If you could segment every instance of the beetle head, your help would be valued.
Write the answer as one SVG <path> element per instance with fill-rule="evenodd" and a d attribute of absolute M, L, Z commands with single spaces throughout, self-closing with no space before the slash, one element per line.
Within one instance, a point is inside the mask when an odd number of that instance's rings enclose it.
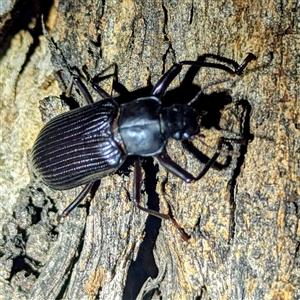
<path fill-rule="evenodd" d="M 187 140 L 192 136 L 198 133 L 200 124 L 199 123 L 200 116 L 191 106 L 184 104 L 176 104 L 162 110 L 162 128 L 164 136 L 167 138 L 171 137 L 177 140 Z"/>

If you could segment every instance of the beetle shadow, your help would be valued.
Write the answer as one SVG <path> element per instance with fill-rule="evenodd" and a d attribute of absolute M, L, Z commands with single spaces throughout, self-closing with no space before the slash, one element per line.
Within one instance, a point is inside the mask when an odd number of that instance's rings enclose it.
<path fill-rule="evenodd" d="M 144 228 L 145 235 L 141 244 L 135 261 L 132 261 L 129 268 L 122 299 L 136 299 L 137 296 L 142 286 L 149 277 L 156 278 L 158 274 L 158 269 L 154 257 L 153 251 L 155 244 L 161 225 L 161 219 L 148 214 L 145 224 L 145 230 Z M 159 212 L 159 196 L 156 192 L 158 166 L 153 164 L 153 158 L 148 158 L 143 160 L 142 164 L 145 174 L 144 182 L 145 190 L 148 199 L 147 204 L 148 208 Z M 152 291 L 142 299 L 151 299 Z"/>

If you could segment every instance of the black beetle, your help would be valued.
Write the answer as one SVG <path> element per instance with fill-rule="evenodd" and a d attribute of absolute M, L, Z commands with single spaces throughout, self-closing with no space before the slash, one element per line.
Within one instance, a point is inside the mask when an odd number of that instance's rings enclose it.
<path fill-rule="evenodd" d="M 234 75 L 240 75 L 248 63 L 256 58 L 251 52 L 235 71 L 222 64 L 196 61 L 183 61 L 173 65 L 162 77 L 153 88 L 150 96 L 142 98 L 120 105 L 93 81 L 89 79 L 94 89 L 105 99 L 94 103 L 90 94 L 78 75 L 73 75 L 68 91 L 70 93 L 73 82 L 75 82 L 89 105 L 69 111 L 54 118 L 47 123 L 38 135 L 31 152 L 31 160 L 34 173 L 49 187 L 58 190 L 70 189 L 85 184 L 84 188 L 74 201 L 64 210 L 62 217 L 67 216 L 85 197 L 96 180 L 113 173 L 120 168 L 127 156 L 132 155 L 139 157 L 155 157 L 163 167 L 186 182 L 196 181 L 203 177 L 219 156 L 223 143 L 229 139 L 220 138 L 216 152 L 203 168 L 199 175 L 195 177 L 175 163 L 168 155 L 165 148 L 168 139 L 185 140 L 199 133 L 200 121 L 200 114 L 190 106 L 198 99 L 198 95 L 187 104 L 175 104 L 169 107 L 163 108 L 161 100 L 170 84 L 179 73 L 184 65 L 222 69 Z M 184 239 L 188 239 L 187 235 L 169 215 L 160 213 L 140 206 L 141 168 L 139 158 L 135 164 L 134 189 L 134 202 L 138 208 L 158 217 L 168 219 L 178 228 Z M 242 139 L 233 141 L 241 143 Z"/>

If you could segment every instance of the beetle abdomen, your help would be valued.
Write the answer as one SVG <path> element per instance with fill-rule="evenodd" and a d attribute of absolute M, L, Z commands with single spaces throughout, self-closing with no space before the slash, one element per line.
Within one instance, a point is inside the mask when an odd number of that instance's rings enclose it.
<path fill-rule="evenodd" d="M 106 99 L 87 106 L 71 111 L 58 116 L 51 120 L 41 131 L 32 149 L 31 159 L 34 173 L 38 176 L 50 187 L 54 189 L 69 189 L 98 179 L 116 171 L 125 159 L 124 153 L 114 140 L 111 131 L 111 125 L 117 113 L 117 105 L 113 99 Z"/>

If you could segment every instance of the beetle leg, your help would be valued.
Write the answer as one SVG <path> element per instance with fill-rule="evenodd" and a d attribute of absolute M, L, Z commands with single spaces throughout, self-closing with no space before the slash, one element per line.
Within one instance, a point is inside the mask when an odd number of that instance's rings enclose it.
<path fill-rule="evenodd" d="M 214 163 L 220 154 L 221 148 L 222 148 L 222 144 L 221 139 L 220 139 L 216 153 L 213 156 L 205 165 L 203 169 L 197 177 L 195 177 L 190 173 L 188 172 L 176 163 L 170 158 L 166 150 L 164 148 L 164 151 L 158 155 L 154 156 L 165 169 L 181 179 L 186 182 L 189 183 L 196 181 L 202 178 Z"/>
<path fill-rule="evenodd" d="M 86 100 L 87 102 L 87 104 L 93 104 L 94 102 L 89 92 L 86 87 L 83 83 L 81 79 L 78 75 L 73 75 L 69 86 L 66 94 L 69 93 L 69 94 L 71 93 L 71 89 L 73 84 L 73 82 L 75 82 L 79 89 L 82 94 Z"/>
<path fill-rule="evenodd" d="M 96 90 L 98 94 L 104 98 L 104 99 L 108 98 L 112 98 L 112 95 L 109 94 L 103 89 L 98 85 L 98 82 L 105 80 L 108 78 L 113 77 L 113 84 L 112 89 L 114 90 L 121 95 L 123 95 L 130 92 L 126 89 L 127 88 L 118 82 L 117 69 L 117 65 L 113 64 L 115 68 L 114 73 L 102 76 L 101 77 L 97 76 L 93 78 L 92 79 L 89 73 L 88 72 L 87 67 L 85 64 L 82 69 L 87 79 L 91 84 L 94 90 Z M 104 70 L 104 72 L 109 68 L 110 68 L 110 66 Z"/>
<path fill-rule="evenodd" d="M 126 87 L 119 82 L 118 77 L 118 67 L 116 63 L 113 63 L 113 64 L 109 66 L 100 73 L 102 73 L 106 72 L 106 70 L 110 69 L 113 65 L 114 69 L 114 72 L 110 74 L 102 76 L 100 76 L 100 74 L 93 78 L 93 82 L 98 83 L 110 77 L 113 77 L 112 88 L 112 90 L 115 90 L 118 94 L 123 95 L 127 94 L 129 92 Z M 86 71 L 84 70 L 83 70 L 84 72 Z M 110 96 L 111 98 L 111 95 Z"/>
<path fill-rule="evenodd" d="M 86 87 L 83 83 L 81 79 L 78 75 L 73 75 L 70 83 L 66 93 L 67 96 L 71 94 L 71 89 L 73 85 L 73 83 L 74 81 L 85 98 L 87 102 L 87 104 L 91 104 L 94 103 L 94 102 L 89 92 Z M 93 88 L 101 97 L 105 99 L 107 98 L 111 98 L 111 96 L 95 82 L 91 79 L 88 73 L 86 73 L 87 78 L 88 80 L 91 84 Z"/>
<path fill-rule="evenodd" d="M 93 88 L 99 95 L 105 99 L 108 98 L 110 98 L 110 95 L 103 89 L 93 80 L 88 72 L 86 65 L 85 67 L 84 65 L 82 69 L 87 79 L 91 84 Z M 109 75 L 103 76 L 102 80 L 104 80 L 109 77 L 113 75 L 110 74 Z"/>
<path fill-rule="evenodd" d="M 94 90 L 104 99 L 111 98 L 111 96 L 103 89 L 96 83 L 91 79 L 90 81 Z"/>
<path fill-rule="evenodd" d="M 66 91 L 65 94 L 66 97 L 69 98 L 71 97 L 71 93 L 74 82 L 74 79 L 72 75 L 71 78 L 71 79 Z"/>
<path fill-rule="evenodd" d="M 86 196 L 88 194 L 94 183 L 93 181 L 92 183 L 90 183 L 86 184 L 82 191 L 80 193 L 75 199 L 63 212 L 57 219 L 58 222 L 60 223 L 63 218 L 67 217 L 72 210 L 75 209 Z"/>
<path fill-rule="evenodd" d="M 151 209 L 146 208 L 140 205 L 141 185 L 142 177 L 140 160 L 138 156 L 135 162 L 134 183 L 133 197 L 133 201 L 136 207 L 145 212 L 146 212 L 151 215 L 155 216 L 159 218 L 168 220 L 178 231 L 184 240 L 186 241 L 190 238 L 189 237 L 173 218 L 169 215 L 167 214 L 163 214 Z"/>
<path fill-rule="evenodd" d="M 169 156 L 165 148 L 164 151 L 161 153 L 155 156 L 155 157 L 158 161 L 165 169 L 181 179 L 186 182 L 189 183 L 195 180 L 194 176 L 181 167 L 172 160 Z"/>
<path fill-rule="evenodd" d="M 164 94 L 171 83 L 180 72 L 183 65 L 188 65 L 197 67 L 202 68 L 200 67 L 214 68 L 223 70 L 233 75 L 240 75 L 250 61 L 251 61 L 257 58 L 251 53 L 249 53 L 242 63 L 234 70 L 226 66 L 219 63 L 213 63 L 198 61 L 182 61 L 173 65 L 161 78 L 152 89 L 151 95 L 155 96 L 160 99 L 161 99 Z"/>
<path fill-rule="evenodd" d="M 93 79 L 89 79 L 90 83 L 91 83 L 93 88 L 97 91 L 97 93 L 105 99 L 108 98 L 112 98 L 112 96 L 110 95 L 96 83 Z M 113 82 L 113 90 L 117 91 L 120 95 L 128 93 L 130 92 L 120 83 L 114 79 Z M 110 76 L 112 75 L 108 75 L 106 76 Z"/>
<path fill-rule="evenodd" d="M 151 95 L 155 96 L 160 99 L 161 99 L 164 94 L 171 83 L 180 72 L 182 69 L 182 64 L 178 63 L 176 63 L 162 76 L 153 88 L 151 92 Z"/>
<path fill-rule="evenodd" d="M 204 167 L 198 176 L 195 177 L 177 164 L 170 158 L 166 150 L 165 150 L 161 153 L 155 156 L 156 158 L 163 167 L 168 171 L 172 173 L 186 182 L 189 183 L 200 180 L 207 172 L 212 166 L 215 162 L 219 156 L 221 152 L 223 144 L 226 142 L 233 142 L 241 144 L 245 144 L 245 140 L 244 138 L 240 139 L 236 139 L 220 138 L 218 144 L 217 149 L 215 153 L 210 160 L 206 163 Z"/>

